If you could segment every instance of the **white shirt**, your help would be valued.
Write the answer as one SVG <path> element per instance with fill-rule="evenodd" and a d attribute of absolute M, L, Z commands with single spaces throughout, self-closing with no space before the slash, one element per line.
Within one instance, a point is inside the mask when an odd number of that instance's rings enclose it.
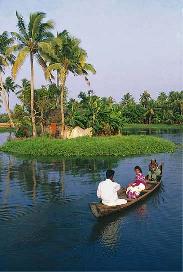
<path fill-rule="evenodd" d="M 110 180 L 111 179 L 106 179 L 106 180 L 99 183 L 97 191 L 97 197 L 102 199 L 102 203 L 109 206 L 117 205 L 119 199 L 117 193 L 117 192 L 120 188 L 120 184 L 117 183 Z"/>

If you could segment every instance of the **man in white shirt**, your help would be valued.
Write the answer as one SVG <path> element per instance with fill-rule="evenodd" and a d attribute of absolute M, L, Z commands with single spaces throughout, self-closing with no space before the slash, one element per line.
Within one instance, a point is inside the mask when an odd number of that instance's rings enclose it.
<path fill-rule="evenodd" d="M 125 204 L 127 203 L 127 200 L 123 199 L 119 199 L 118 196 L 117 192 L 120 188 L 120 184 L 117 183 L 113 181 L 114 173 L 115 173 L 114 170 L 107 170 L 106 175 L 106 180 L 99 183 L 99 185 L 97 191 L 97 197 L 102 199 L 102 203 L 105 205 L 109 206 L 113 206 Z"/>

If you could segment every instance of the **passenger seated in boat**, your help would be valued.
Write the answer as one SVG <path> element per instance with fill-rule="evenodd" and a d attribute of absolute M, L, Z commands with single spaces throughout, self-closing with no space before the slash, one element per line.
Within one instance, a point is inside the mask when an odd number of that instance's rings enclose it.
<path fill-rule="evenodd" d="M 113 206 L 125 204 L 128 202 L 124 199 L 119 199 L 117 193 L 119 189 L 120 191 L 120 184 L 114 182 L 114 175 L 115 171 L 113 170 L 107 170 L 106 175 L 106 180 L 99 183 L 97 191 L 97 197 L 102 199 L 102 203 L 105 205 L 109 206 Z"/>
<path fill-rule="evenodd" d="M 139 166 L 135 166 L 134 170 L 136 174 L 134 182 L 128 185 L 126 192 L 127 195 L 129 199 L 135 199 L 141 194 L 139 193 L 145 189 L 146 180 L 145 182 L 145 177 L 142 172 L 142 170 Z"/>
<path fill-rule="evenodd" d="M 151 160 L 150 165 L 149 163 L 149 167 L 148 176 L 147 177 L 150 182 L 155 183 L 161 179 L 162 171 L 162 162 L 159 166 L 158 163 L 155 161 L 157 160 Z"/>

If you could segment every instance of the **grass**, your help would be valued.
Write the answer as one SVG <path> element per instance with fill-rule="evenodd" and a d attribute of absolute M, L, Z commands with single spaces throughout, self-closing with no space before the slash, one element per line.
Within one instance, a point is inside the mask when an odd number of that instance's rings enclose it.
<path fill-rule="evenodd" d="M 167 125 L 169 124 L 137 124 L 133 123 L 135 124 L 124 124 L 123 130 L 124 129 L 165 129 L 163 130 L 172 129 L 179 129 L 183 130 L 183 125 L 179 124 Z"/>
<path fill-rule="evenodd" d="M 16 130 L 13 128 L 4 128 L 0 127 L 0 133 L 7 132 L 12 132 Z"/>
<path fill-rule="evenodd" d="M 139 136 L 133 135 L 129 136 L 122 136 L 100 137 L 91 137 L 93 138 L 85 137 L 67 140 L 54 139 L 46 137 L 41 137 L 34 139 L 14 140 L 6 142 L 4 145 L 0 147 L 0 150 L 6 152 L 23 155 L 31 155 L 35 157 L 39 157 L 44 156 L 64 158 L 75 157 L 85 157 L 108 156 L 121 157 L 133 155 L 148 154 L 154 153 L 169 152 L 173 152 L 175 149 L 175 144 L 169 141 L 162 138 L 150 136 L 138 135 Z"/>

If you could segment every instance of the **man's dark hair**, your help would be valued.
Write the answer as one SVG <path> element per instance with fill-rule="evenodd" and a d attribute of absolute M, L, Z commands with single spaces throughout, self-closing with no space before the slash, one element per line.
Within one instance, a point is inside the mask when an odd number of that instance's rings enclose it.
<path fill-rule="evenodd" d="M 141 174 L 142 172 L 142 170 L 140 166 L 135 166 L 134 170 L 139 170 L 140 172 Z"/>
<path fill-rule="evenodd" d="M 106 173 L 106 178 L 108 179 L 113 178 L 115 171 L 113 170 L 107 170 Z"/>

